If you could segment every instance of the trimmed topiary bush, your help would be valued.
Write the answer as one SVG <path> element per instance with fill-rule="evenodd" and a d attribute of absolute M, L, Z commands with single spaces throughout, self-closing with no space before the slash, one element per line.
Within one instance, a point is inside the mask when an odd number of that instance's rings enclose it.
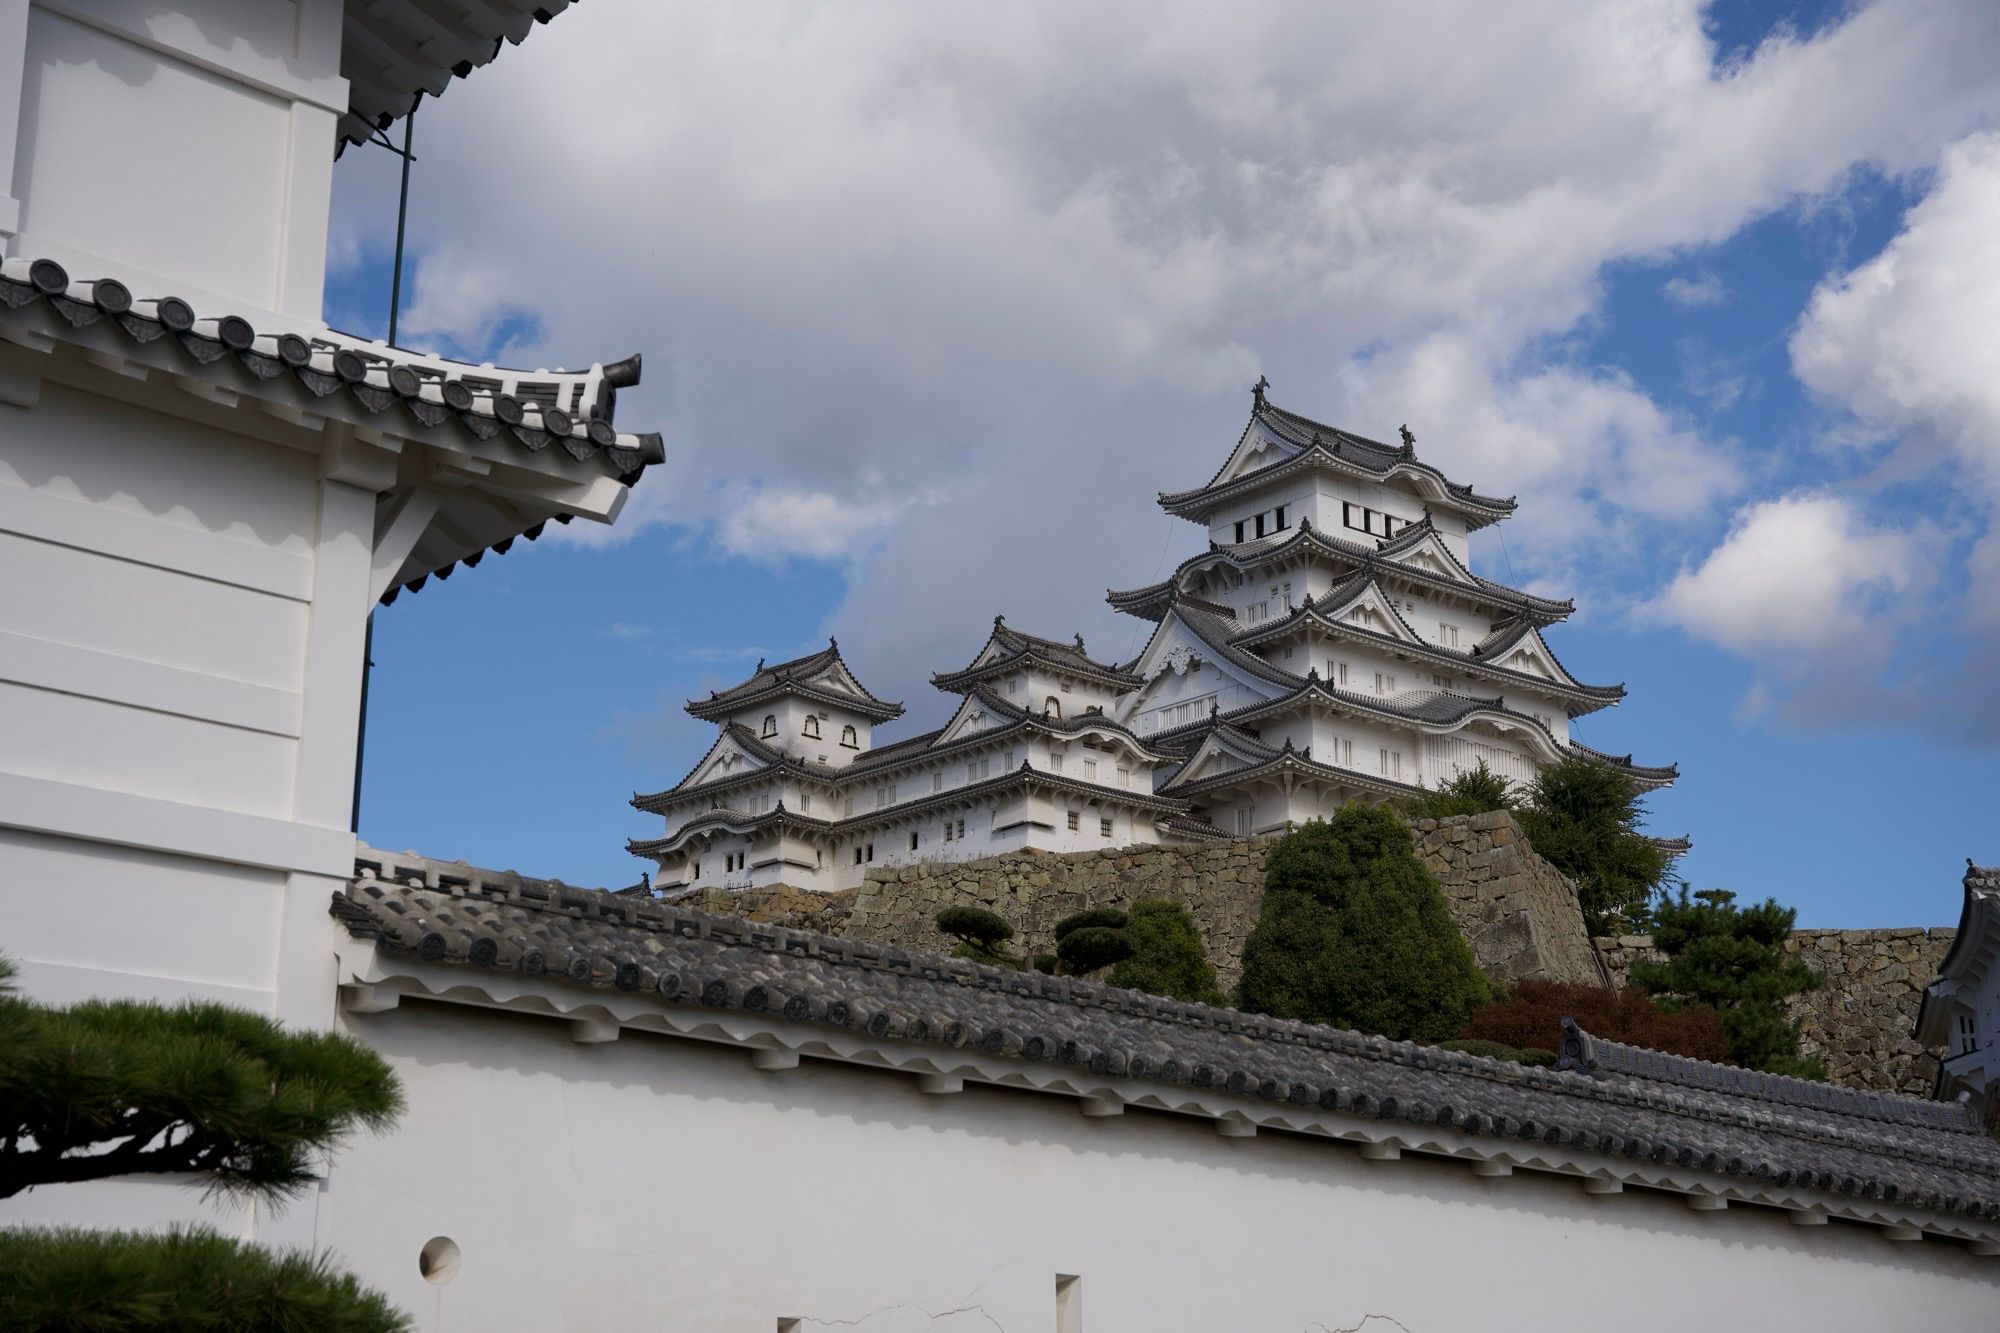
<path fill-rule="evenodd" d="M 1104 926 L 1084 926 L 1072 930 L 1060 940 L 1057 951 L 1064 973 L 1068 975 L 1083 975 L 1130 958 L 1134 952 L 1133 944 L 1127 939 L 1123 931 Z"/>
<path fill-rule="evenodd" d="M 987 909 L 973 906 L 956 906 L 939 911 L 934 922 L 941 932 L 959 941 L 951 952 L 953 956 L 998 966 L 1020 968 L 1023 961 L 1000 947 L 1014 936 L 1013 927 L 997 914 Z"/>
<path fill-rule="evenodd" d="M 1455 1036 L 1474 1007 L 1493 995 L 1433 878 L 1416 856 L 1407 826 L 1389 809 L 1355 804 L 1343 808 L 1329 821 L 1313 821 L 1283 838 L 1270 852 L 1259 919 L 1246 941 L 1239 998 L 1246 1010 L 1408 1039 L 1441 1040 Z"/>
<path fill-rule="evenodd" d="M 1728 1044 L 1718 1012 L 1706 1005 L 1688 1005 L 1675 1012 L 1666 1011 L 1642 990 L 1631 987 L 1612 989 L 1580 983 L 1561 983 L 1540 979 L 1525 979 L 1514 983 L 1507 994 L 1474 1010 L 1459 1035 L 1462 1039 L 1490 1042 L 1516 1048 L 1554 1045 L 1560 1041 L 1562 1017 L 1569 1016 L 1594 1036 L 1655 1050 L 1704 1060 L 1721 1061 L 1728 1057 Z"/>
<path fill-rule="evenodd" d="M 1192 1003 L 1219 1005 L 1224 1003 L 1215 970 L 1189 911 L 1175 902 L 1153 900 L 1136 903 L 1130 911 L 1122 934 L 1133 948 L 1133 956 L 1117 963 L 1107 979 L 1110 984 Z"/>
<path fill-rule="evenodd" d="M 1058 943 L 1071 933 L 1079 929 L 1098 927 L 1116 930 L 1127 926 L 1128 914 L 1124 911 L 1112 908 L 1084 909 L 1057 922 L 1053 932 L 1054 938 Z"/>

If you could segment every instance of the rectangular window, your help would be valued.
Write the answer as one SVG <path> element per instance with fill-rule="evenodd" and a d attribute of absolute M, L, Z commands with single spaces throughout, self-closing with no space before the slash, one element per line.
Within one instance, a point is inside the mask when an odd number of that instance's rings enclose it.
<path fill-rule="evenodd" d="M 1077 831 L 1080 826 L 1080 816 L 1079 812 L 1073 810 L 1068 812 L 1066 817 L 1068 830 L 1073 831 Z"/>
<path fill-rule="evenodd" d="M 1117 785 L 1121 788 L 1129 788 L 1131 772 L 1129 768 L 1120 766 L 1116 770 Z"/>
<path fill-rule="evenodd" d="M 966 835 L 964 819 L 958 819 L 956 823 L 957 837 L 963 839 Z"/>
<path fill-rule="evenodd" d="M 1113 828 L 1113 820 L 1110 818 L 1104 818 L 1100 817 L 1100 836 L 1108 838 L 1112 836 Z"/>
<path fill-rule="evenodd" d="M 801 792 L 801 813 L 810 813 L 812 806 L 812 797 L 810 792 Z"/>
<path fill-rule="evenodd" d="M 1096 782 L 1097 766 L 1094 760 L 1083 760 L 1084 779 L 1089 782 Z"/>
<path fill-rule="evenodd" d="M 1275 511 L 1275 526 L 1277 530 L 1284 531 L 1288 526 L 1286 511 L 1286 506 L 1278 506 Z"/>
<path fill-rule="evenodd" d="M 934 772 L 932 776 L 932 789 L 933 793 L 939 792 L 942 787 L 942 772 Z"/>
<path fill-rule="evenodd" d="M 1353 743 L 1351 739 L 1345 739 L 1338 742 L 1338 749 L 1337 760 L 1343 766 L 1351 769 L 1354 763 L 1353 754 Z"/>
<path fill-rule="evenodd" d="M 943 840 L 948 842 L 953 840 L 953 825 L 951 820 L 945 820 L 943 827 Z"/>
<path fill-rule="evenodd" d="M 966 782 L 970 783 L 976 780 L 977 776 L 977 763 L 968 763 L 966 766 Z"/>
<path fill-rule="evenodd" d="M 1247 809 L 1239 809 L 1236 813 L 1237 836 L 1246 837 L 1251 834 L 1251 810 Z"/>
<path fill-rule="evenodd" d="M 910 850 L 915 851 L 919 849 L 920 841 L 919 832 L 913 831 L 909 834 Z"/>
<path fill-rule="evenodd" d="M 990 776 L 990 769 L 991 761 L 990 756 L 979 760 L 979 774 L 982 779 Z"/>
<path fill-rule="evenodd" d="M 1245 541 L 1246 531 L 1246 526 L 1244 521 L 1237 521 L 1234 526 L 1234 535 L 1236 544 L 1240 544 Z"/>
<path fill-rule="evenodd" d="M 844 800 L 844 815 L 851 818 L 855 812 L 855 805 L 854 798 L 849 797 Z"/>
<path fill-rule="evenodd" d="M 1005 753 L 1003 771 L 1012 771 L 1014 767 L 1015 751 L 1010 748 Z"/>
<path fill-rule="evenodd" d="M 1052 750 L 1049 758 L 1050 772 L 1057 774 L 1062 774 L 1064 755 L 1060 750 Z"/>
<path fill-rule="evenodd" d="M 1402 757 L 1400 751 L 1383 748 L 1379 750 L 1379 770 L 1382 776 L 1400 779 Z"/>
<path fill-rule="evenodd" d="M 1261 538 L 1265 535 L 1265 519 L 1263 514 L 1259 513 L 1254 518 L 1254 532 L 1256 537 Z"/>
<path fill-rule="evenodd" d="M 863 852 L 861 847 L 857 845 L 854 850 L 854 863 L 858 865 L 863 864 Z"/>
<path fill-rule="evenodd" d="M 866 860 L 872 863 L 875 858 L 875 850 L 871 841 L 866 846 Z"/>

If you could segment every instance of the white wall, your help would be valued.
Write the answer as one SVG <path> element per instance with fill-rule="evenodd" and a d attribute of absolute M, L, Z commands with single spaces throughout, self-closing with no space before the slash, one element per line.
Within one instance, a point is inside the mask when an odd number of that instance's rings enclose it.
<path fill-rule="evenodd" d="M 1080 1275 L 1087 1333 L 1225 1333 L 1297 1330 L 1618 1330 L 1990 1328 L 2000 1288 L 2000 1264 L 1939 1241 L 1899 1245 L 1862 1226 L 1793 1227 L 1780 1213 L 1745 1207 L 1698 1215 L 1672 1195 L 1585 1196 L 1574 1182 L 1533 1175 L 1477 1180 L 1461 1164 L 1363 1161 L 1350 1147 L 1276 1134 L 1226 1141 L 1207 1122 L 1144 1112 L 1087 1120 L 1069 1099 L 983 1089 L 926 1097 L 910 1077 L 806 1062 L 794 1071 L 757 1072 L 742 1051 L 630 1033 L 609 1045 L 573 1046 L 560 1023 L 406 1003 L 394 1012 L 350 1020 L 400 1070 L 412 1103 L 402 1133 L 355 1141 L 338 1159 L 318 1209 L 319 1239 L 431 1330 L 636 1328 L 714 1333 L 771 1333 L 784 1316 L 870 1333 L 1055 1331 L 1055 1275 Z M 418 1276 L 418 1250 L 440 1234 L 461 1246 L 461 1271 L 443 1287 Z"/>
<path fill-rule="evenodd" d="M 341 0 L 187 0 L 170 7 L 139 0 L 65 0 L 62 6 L 0 2 L 0 166 L 7 166 L 11 198 L 0 200 L 6 254 L 55 258 L 79 278 L 120 277 L 143 299 L 179 294 L 205 314 L 278 312 L 308 321 L 319 316 L 336 118 L 346 105 L 346 84 L 338 76 Z"/>

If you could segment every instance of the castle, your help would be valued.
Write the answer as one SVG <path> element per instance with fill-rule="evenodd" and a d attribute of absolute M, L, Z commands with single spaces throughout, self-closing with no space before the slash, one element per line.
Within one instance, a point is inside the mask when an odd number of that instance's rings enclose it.
<path fill-rule="evenodd" d="M 832 643 L 818 653 L 758 668 L 746 681 L 686 705 L 691 715 L 720 726 L 715 742 L 677 786 L 633 798 L 635 808 L 664 818 L 664 836 L 630 842 L 627 849 L 658 864 L 655 886 L 852 888 L 871 865 L 966 860 L 1026 849 L 1063 852 L 1256 836 L 1327 814 L 1349 800 L 1384 801 L 1433 788 L 1480 763 L 1515 783 L 1570 754 L 1617 766 L 1642 788 L 1667 785 L 1678 773 L 1592 750 L 1571 738 L 1572 720 L 1621 701 L 1623 686 L 1583 684 L 1562 665 L 1542 634 L 1574 608 L 1479 576 L 1470 569 L 1469 533 L 1510 517 L 1516 503 L 1454 482 L 1417 457 L 1411 432 L 1394 447 L 1316 422 L 1270 403 L 1260 378 L 1248 422 L 1221 468 L 1203 486 L 1158 496 L 1164 511 L 1207 528 L 1209 548 L 1154 585 L 1107 594 L 1112 607 L 1157 625 L 1138 657 L 1122 664 L 1091 657 L 1084 644 L 1027 635 L 996 616 L 990 636 L 964 668 L 932 676 L 933 686 L 962 698 L 943 728 L 877 746 L 873 729 L 902 715 L 902 705 L 870 694 Z"/>

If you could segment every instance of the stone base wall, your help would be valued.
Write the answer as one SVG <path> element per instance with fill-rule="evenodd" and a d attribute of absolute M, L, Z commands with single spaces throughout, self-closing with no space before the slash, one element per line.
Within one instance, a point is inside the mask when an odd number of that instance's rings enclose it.
<path fill-rule="evenodd" d="M 1787 944 L 1787 953 L 1803 960 L 1825 979 L 1819 989 L 1792 997 L 1787 1007 L 1801 1026 L 1802 1051 L 1825 1064 L 1830 1081 L 1844 1086 L 1929 1096 L 1937 1071 L 1937 1058 L 1916 1042 L 1911 1033 L 1926 984 L 1935 977 L 1956 933 L 1952 928 L 1888 928 L 1855 930 L 1799 930 Z M 1595 941 L 1613 978 L 1623 985 L 1632 960 L 1658 958 L 1649 936 L 1627 936 Z"/>
<path fill-rule="evenodd" d="M 1503 811 L 1467 817 L 1418 821 L 1414 827 L 1417 852 L 1439 883 L 1484 970 L 1504 981 L 1530 978 L 1609 985 L 1608 976 L 1593 949 L 1573 884 L 1532 850 L 1514 819 Z"/>
<path fill-rule="evenodd" d="M 936 952 L 951 946 L 932 924 L 939 911 L 969 904 L 994 910 L 1016 928 L 1013 947 L 1028 954 L 1054 951 L 1054 924 L 1076 911 L 1161 898 L 1184 905 L 1192 915 L 1226 992 L 1240 977 L 1243 944 L 1258 915 L 1270 838 L 1192 847 L 1148 847 L 1065 854 L 1025 851 L 975 861 L 873 869 L 858 889 L 823 894 L 786 887 L 733 891 L 705 888 L 678 900 L 691 907 Z M 1510 815 L 1498 813 L 1419 823 L 1415 832 L 1418 853 L 1433 872 L 1483 968 L 1503 979 L 1533 976 L 1601 984 L 1603 978 L 1568 882 L 1532 851 Z"/>

